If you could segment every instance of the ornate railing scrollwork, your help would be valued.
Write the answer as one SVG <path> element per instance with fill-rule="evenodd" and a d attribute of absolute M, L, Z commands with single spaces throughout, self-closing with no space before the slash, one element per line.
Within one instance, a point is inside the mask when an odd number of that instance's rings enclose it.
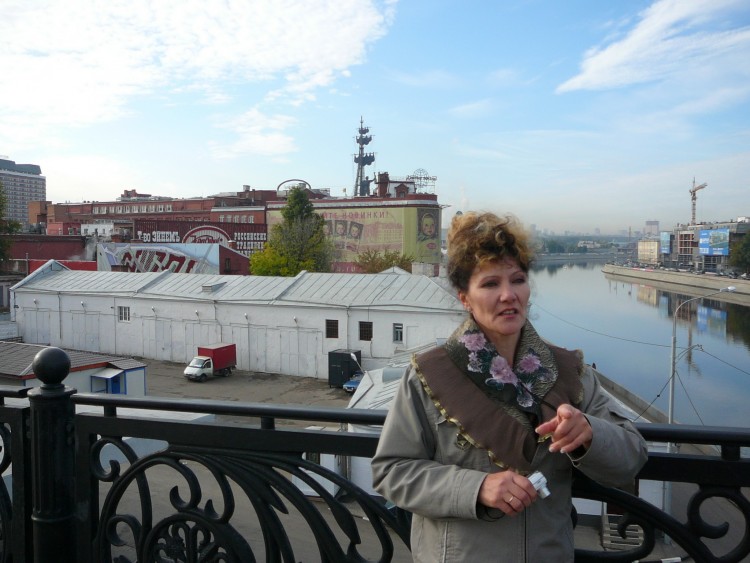
<path fill-rule="evenodd" d="M 34 371 L 44 384 L 40 390 L 0 388 L 0 503 L 0 562 L 21 561 L 48 563 L 263 561 L 274 563 L 318 560 L 326 562 L 409 561 L 409 521 L 400 510 L 388 507 L 352 483 L 349 477 L 306 459 L 305 452 L 339 459 L 372 457 L 377 445 L 377 433 L 342 432 L 292 428 L 276 429 L 275 420 L 331 424 L 335 430 L 347 425 L 376 427 L 383 424 L 385 411 L 142 397 L 78 393 L 62 384 L 67 371 L 60 352 L 52 350 L 47 368 Z M 644 498 L 652 498 L 654 484 L 664 484 L 664 509 L 626 492 L 601 486 L 576 472 L 573 496 L 606 503 L 606 518 L 629 540 L 611 547 L 586 540 L 576 550 L 576 561 L 632 561 L 677 556 L 701 563 L 734 563 L 750 559 L 750 459 L 742 456 L 750 446 L 750 429 L 644 423 L 636 426 L 650 444 L 675 444 L 666 454 L 654 446 L 637 478 Z M 220 416 L 243 417 L 247 423 L 221 423 Z M 23 399 L 15 404 L 3 404 L 4 398 Z M 163 416 L 174 411 L 197 416 Z M 144 412 L 144 416 L 133 416 L 124 409 Z"/>
<path fill-rule="evenodd" d="M 202 562 L 206 561 L 251 562 L 259 559 L 259 553 L 265 553 L 265 561 L 295 562 L 308 559 L 311 554 L 301 557 L 290 539 L 281 515 L 289 515 L 293 510 L 311 531 L 321 561 L 368 561 L 359 549 L 363 541 L 359 526 L 369 525 L 379 545 L 377 561 L 391 561 L 394 549 L 389 527 L 408 545 L 408 530 L 389 510 L 351 482 L 334 472 L 299 456 L 176 446 L 136 459 L 133 449 L 121 440 L 106 438 L 95 443 L 91 451 L 100 457 L 104 445 L 117 445 L 130 463 L 127 469 L 110 460 L 111 471 L 105 471 L 99 461 L 92 460 L 92 470 L 102 482 L 112 482 L 102 506 L 94 548 L 95 560 L 124 562 L 138 561 Z M 166 471 L 171 472 L 168 514 L 158 514 L 150 497 L 159 489 L 149 482 L 149 474 L 160 469 L 162 480 Z M 240 532 L 238 518 L 247 523 L 248 513 L 237 514 L 240 491 L 255 512 L 263 546 L 252 544 L 248 537 L 255 535 Z M 294 481 L 294 477 L 315 491 L 318 501 L 311 501 Z M 134 483 L 138 498 L 138 513 L 125 500 Z M 334 496 L 319 482 L 321 478 L 333 483 L 340 489 Z M 366 518 L 354 518 L 351 504 L 356 504 Z M 120 549 L 128 545 L 123 529 L 132 540 L 131 549 Z"/>
<path fill-rule="evenodd" d="M 641 544 L 627 550 L 605 552 L 576 549 L 576 561 L 585 562 L 607 561 L 624 563 L 643 559 L 652 553 L 659 531 L 668 536 L 695 562 L 720 562 L 731 563 L 744 561 L 750 552 L 750 504 L 738 488 L 720 487 L 702 487 L 689 499 L 686 524 L 641 498 L 617 489 L 605 487 L 579 473 L 574 478 L 573 493 L 576 498 L 590 499 L 614 504 L 624 511 L 618 526 L 621 536 L 625 539 L 625 528 L 634 525 L 642 530 L 644 539 Z M 744 534 L 735 547 L 720 555 L 714 554 L 704 540 L 724 537 L 730 529 L 728 521 L 714 526 L 704 521 L 700 514 L 700 506 L 706 499 L 722 497 L 732 502 L 740 511 L 744 519 Z"/>

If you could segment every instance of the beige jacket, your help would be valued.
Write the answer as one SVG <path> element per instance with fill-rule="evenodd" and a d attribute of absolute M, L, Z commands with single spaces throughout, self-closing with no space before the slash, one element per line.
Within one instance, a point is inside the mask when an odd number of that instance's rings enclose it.
<path fill-rule="evenodd" d="M 572 468 L 575 464 L 584 474 L 606 486 L 628 486 L 647 459 L 646 444 L 617 403 L 603 392 L 593 370 L 586 365 L 582 379 L 585 395 L 580 409 L 586 414 L 593 431 L 592 445 L 584 456 L 575 461 L 564 454 L 548 452 L 547 443 L 539 445 L 532 462 L 532 470 L 540 470 L 547 479 L 551 495 L 544 499 L 540 497 L 519 515 L 489 521 L 482 507 L 477 507 L 478 492 L 485 474 L 502 470 L 492 463 L 485 451 L 457 441 L 457 428 L 442 416 L 426 393 L 412 366 L 404 377 L 387 417 L 372 466 L 374 487 L 378 492 L 398 506 L 413 513 L 410 548 L 415 562 L 459 562 L 500 561 L 517 562 L 574 561 L 571 489 Z"/>

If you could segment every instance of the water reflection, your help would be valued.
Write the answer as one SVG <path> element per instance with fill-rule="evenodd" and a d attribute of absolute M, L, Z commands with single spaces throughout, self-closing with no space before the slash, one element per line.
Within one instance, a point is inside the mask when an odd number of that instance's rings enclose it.
<path fill-rule="evenodd" d="M 606 375 L 666 412 L 671 353 L 671 334 L 675 311 L 678 356 L 675 407 L 676 420 L 684 423 L 748 427 L 750 422 L 745 414 L 750 392 L 750 307 L 723 302 L 714 298 L 700 299 L 685 303 L 702 293 L 701 289 L 675 289 L 665 284 L 647 283 L 602 274 L 603 263 L 581 261 L 538 265 L 532 271 L 532 320 L 542 336 L 561 346 L 583 350 L 587 361 L 594 362 Z"/>
<path fill-rule="evenodd" d="M 706 332 L 725 338 L 743 345 L 750 350 L 750 307 L 725 302 L 707 297 L 682 305 L 697 296 L 662 289 L 641 283 L 636 283 L 608 274 L 603 274 L 607 280 L 616 285 L 618 282 L 630 292 L 636 287 L 636 298 L 640 302 L 657 308 L 661 317 L 672 320 L 677 310 L 678 324 L 684 323 L 689 327 L 695 327 L 699 333 Z"/>

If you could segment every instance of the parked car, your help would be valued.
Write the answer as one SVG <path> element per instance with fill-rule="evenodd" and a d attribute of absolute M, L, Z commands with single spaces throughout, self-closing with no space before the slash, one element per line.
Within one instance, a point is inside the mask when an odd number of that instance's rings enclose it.
<path fill-rule="evenodd" d="M 363 375 L 362 371 L 357 371 L 348 381 L 344 383 L 342 387 L 346 393 L 354 393 L 358 387 L 362 379 Z"/>

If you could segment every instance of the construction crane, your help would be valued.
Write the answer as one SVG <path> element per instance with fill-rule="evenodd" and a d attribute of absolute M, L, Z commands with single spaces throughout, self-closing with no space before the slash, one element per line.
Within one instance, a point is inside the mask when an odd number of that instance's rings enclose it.
<path fill-rule="evenodd" d="M 697 186 L 695 184 L 695 177 L 693 180 L 693 187 L 689 191 L 691 195 L 692 208 L 691 225 L 696 225 L 696 205 L 697 197 L 696 193 L 697 191 L 707 187 L 707 183 L 703 183 Z"/>

